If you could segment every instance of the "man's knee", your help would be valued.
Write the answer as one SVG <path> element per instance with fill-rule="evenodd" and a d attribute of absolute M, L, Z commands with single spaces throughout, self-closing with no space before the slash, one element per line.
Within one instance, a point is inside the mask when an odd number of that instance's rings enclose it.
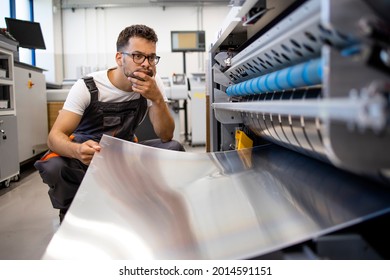
<path fill-rule="evenodd" d="M 175 140 L 172 140 L 168 142 L 163 142 L 159 139 L 153 139 L 149 140 L 146 140 L 139 143 L 140 144 L 153 147 L 170 150 L 179 151 L 185 151 L 185 150 L 182 144 L 179 142 Z"/>
<path fill-rule="evenodd" d="M 185 151 L 185 150 L 182 144 L 179 142 L 175 140 L 172 140 L 166 143 L 167 144 L 167 148 L 166 149 L 178 151 Z"/>
<path fill-rule="evenodd" d="M 39 160 L 35 162 L 34 167 L 38 170 L 40 175 L 42 178 L 44 183 L 48 184 L 50 186 L 54 185 L 61 173 L 61 171 L 65 164 L 63 158 L 59 157 L 55 157 L 45 160 Z"/>

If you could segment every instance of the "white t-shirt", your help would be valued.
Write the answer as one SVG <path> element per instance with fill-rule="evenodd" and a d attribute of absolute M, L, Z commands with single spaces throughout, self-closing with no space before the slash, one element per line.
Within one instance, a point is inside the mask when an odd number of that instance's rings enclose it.
<path fill-rule="evenodd" d="M 112 84 L 108 78 L 108 71 L 113 69 L 111 69 L 95 72 L 87 75 L 93 77 L 97 87 L 99 91 L 99 96 L 98 100 L 102 102 L 123 102 L 140 98 L 140 94 L 132 92 L 123 91 L 117 88 Z M 69 92 L 63 107 L 63 109 L 73 112 L 79 115 L 83 115 L 84 111 L 88 107 L 90 103 L 91 97 L 90 93 L 85 84 L 83 79 L 79 79 L 72 87 Z M 165 94 L 164 87 L 163 83 L 160 76 L 156 75 L 155 78 L 157 84 L 166 103 L 168 99 Z M 147 100 L 148 107 L 152 105 L 152 100 Z"/>

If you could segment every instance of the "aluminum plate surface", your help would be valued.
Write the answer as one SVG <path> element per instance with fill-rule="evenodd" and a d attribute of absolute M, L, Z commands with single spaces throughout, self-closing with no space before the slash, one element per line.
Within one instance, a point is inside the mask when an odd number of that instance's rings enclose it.
<path fill-rule="evenodd" d="M 237 151 L 210 153 L 175 152 L 143 146 L 103 135 L 101 142 L 102 151 L 95 155 L 73 202 L 62 224 L 54 236 L 42 259 L 161 259 L 246 259 L 272 252 L 360 222 L 390 211 L 390 189 L 289 150 L 273 145 Z"/>

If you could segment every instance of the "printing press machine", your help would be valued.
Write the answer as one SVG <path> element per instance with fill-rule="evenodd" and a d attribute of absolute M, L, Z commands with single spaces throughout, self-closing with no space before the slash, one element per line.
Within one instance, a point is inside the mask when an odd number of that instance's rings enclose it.
<path fill-rule="evenodd" d="M 342 193 L 344 182 L 352 188 L 358 186 L 350 180 L 366 181 L 365 188 L 390 192 L 390 98 L 390 32 L 389 1 L 347 0 L 326 0 L 292 1 L 265 0 L 261 1 L 237 1 L 226 18 L 209 53 L 208 85 L 210 112 L 209 148 L 211 152 L 231 150 L 237 148 L 236 131 L 244 132 L 253 142 L 255 146 L 272 147 L 269 155 L 258 161 L 259 174 L 265 165 L 272 166 L 273 177 L 290 191 L 297 185 L 307 189 L 295 194 L 295 199 L 300 200 L 308 212 L 325 207 L 321 198 L 326 196 L 325 189 L 330 190 L 325 178 L 332 177 L 330 185 L 335 185 L 333 196 L 335 205 L 345 206 L 351 203 Z M 383 229 L 389 221 L 388 206 L 379 214 L 354 220 L 331 230 L 327 234 L 314 236 L 307 242 L 292 246 L 282 245 L 270 254 L 260 254 L 259 258 L 285 258 L 293 252 L 309 258 L 370 258 L 366 253 L 371 250 L 372 256 L 390 258 L 389 232 Z M 361 205 L 370 203 L 363 198 L 355 202 Z M 278 223 L 287 222 L 282 216 L 273 222 Z M 343 180 L 343 174 L 350 176 L 355 179 Z M 327 165 L 332 166 L 336 171 L 329 171 Z M 300 167 L 288 167 L 289 162 Z M 313 165 L 312 159 L 317 160 L 319 165 Z M 313 176 L 319 177 L 309 183 Z"/>

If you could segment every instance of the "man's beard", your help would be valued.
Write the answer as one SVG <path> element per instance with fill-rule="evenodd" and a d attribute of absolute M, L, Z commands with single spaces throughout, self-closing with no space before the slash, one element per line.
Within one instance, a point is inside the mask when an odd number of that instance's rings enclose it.
<path fill-rule="evenodd" d="M 135 77 L 134 72 L 142 72 L 150 76 L 151 77 L 153 77 L 153 73 L 154 74 L 152 70 L 143 68 L 139 68 L 134 71 L 132 72 L 126 72 L 126 70 L 124 70 L 124 74 L 126 77 L 130 77 L 135 78 L 142 81 L 146 81 L 138 76 L 136 76 Z"/>

